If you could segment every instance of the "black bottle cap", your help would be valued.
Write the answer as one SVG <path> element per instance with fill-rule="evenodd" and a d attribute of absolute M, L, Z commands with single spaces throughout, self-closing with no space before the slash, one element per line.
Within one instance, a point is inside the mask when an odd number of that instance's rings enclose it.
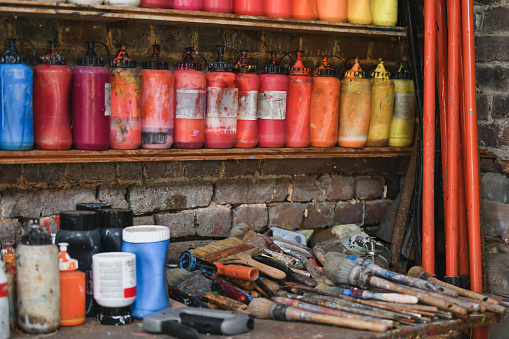
<path fill-rule="evenodd" d="M 60 219 L 60 230 L 80 231 L 84 231 L 93 230 L 97 229 L 97 213 L 93 211 L 65 211 L 59 213 Z"/>
<path fill-rule="evenodd" d="M 85 55 L 77 60 L 77 64 L 80 66 L 103 66 L 105 62 L 103 58 L 98 57 L 95 51 L 94 50 L 94 43 L 93 41 L 89 41 L 87 43 L 88 45 L 88 49 Z"/>
<path fill-rule="evenodd" d="M 111 208 L 111 205 L 106 203 L 98 203 L 94 202 L 92 203 L 80 203 L 76 204 L 76 210 L 81 211 L 96 211 L 99 209 Z"/>
<path fill-rule="evenodd" d="M 247 56 L 248 50 L 242 50 L 241 52 L 240 50 L 241 56 L 241 58 L 237 65 L 234 67 L 233 71 L 237 73 L 253 73 L 257 70 L 255 65 L 251 65 L 248 63 Z"/>
<path fill-rule="evenodd" d="M 286 74 L 286 70 L 284 67 L 280 66 L 276 59 L 277 53 L 276 51 L 270 51 L 271 56 L 271 60 L 269 64 L 265 66 L 261 69 L 261 73 L 264 74 Z"/>
<path fill-rule="evenodd" d="M 108 208 L 104 209 L 99 209 L 96 211 L 97 215 L 98 228 L 124 228 L 129 226 L 133 226 L 133 211 L 129 209 L 115 208 Z"/>
<path fill-rule="evenodd" d="M 49 49 L 48 53 L 44 56 L 40 57 L 41 63 L 49 65 L 66 65 L 67 63 L 67 57 L 60 56 L 57 51 L 56 46 L 56 42 L 54 41 L 48 41 Z"/>
<path fill-rule="evenodd" d="M 401 61 L 400 64 L 398 71 L 394 73 L 392 73 L 392 79 L 406 79 L 408 80 L 413 79 L 412 74 L 409 69 L 410 69 L 408 63 L 405 61 Z"/>
<path fill-rule="evenodd" d="M 131 306 L 121 307 L 106 307 L 98 306 L 97 320 L 100 324 L 107 325 L 118 326 L 130 324 L 133 322 L 132 312 L 131 311 Z"/>
<path fill-rule="evenodd" d="M 186 52 L 186 56 L 182 62 L 177 63 L 176 68 L 178 70 L 197 70 L 201 72 L 202 68 L 201 64 L 195 61 L 194 60 L 192 56 L 194 49 L 193 47 L 189 47 L 185 48 Z"/>
<path fill-rule="evenodd" d="M 22 63 L 26 63 L 27 57 L 21 54 L 20 54 L 16 48 L 16 39 L 7 39 L 8 41 L 8 47 L 6 51 L 0 57 L 0 63 L 17 64 Z"/>
<path fill-rule="evenodd" d="M 224 53 L 226 46 L 224 45 L 216 45 L 218 57 L 217 58 L 214 62 L 208 64 L 208 67 L 209 71 L 230 72 L 231 72 L 233 67 L 232 64 L 226 62 L 224 58 Z"/>
<path fill-rule="evenodd" d="M 116 68 L 136 68 L 136 61 L 130 58 L 129 57 L 125 45 L 122 45 L 117 55 L 117 57 L 112 60 L 110 66 Z"/>
<path fill-rule="evenodd" d="M 169 63 L 161 60 L 160 49 L 160 45 L 156 44 L 154 45 L 153 46 L 153 52 L 149 60 L 148 60 L 144 62 L 142 67 L 145 69 L 160 69 L 167 70 L 169 67 Z"/>
<path fill-rule="evenodd" d="M 322 63 L 318 68 L 314 70 L 313 75 L 313 76 L 317 77 L 321 76 L 322 77 L 334 77 L 336 74 L 336 70 L 330 67 L 327 56 L 326 56 L 324 57 L 323 58 Z"/>

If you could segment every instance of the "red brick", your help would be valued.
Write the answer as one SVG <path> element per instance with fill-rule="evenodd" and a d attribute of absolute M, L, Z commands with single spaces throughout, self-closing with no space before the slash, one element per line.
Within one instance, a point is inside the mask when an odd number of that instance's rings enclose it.
<path fill-rule="evenodd" d="M 229 207 L 218 205 L 214 205 L 209 207 L 196 210 L 197 233 L 199 236 L 218 237 L 227 237 L 231 230 L 232 224 L 231 211 Z"/>
<path fill-rule="evenodd" d="M 276 202 L 285 200 L 288 194 L 289 179 L 284 178 L 263 180 L 247 178 L 248 179 L 229 179 L 219 180 L 216 182 L 215 189 L 214 201 L 220 204 L 229 204 L 264 203 Z"/>
<path fill-rule="evenodd" d="M 221 168 L 221 163 L 218 161 L 188 161 L 183 163 L 184 167 L 185 176 L 188 178 L 197 178 L 212 177 L 216 178 L 220 176 L 219 175 Z"/>
<path fill-rule="evenodd" d="M 340 174 L 370 175 L 385 173 L 393 172 L 397 160 L 393 158 L 338 158 L 334 160 L 334 171 Z"/>
<path fill-rule="evenodd" d="M 173 213 L 159 214 L 155 215 L 155 220 L 157 225 L 161 225 L 168 226 L 170 230 L 170 238 L 179 238 L 188 236 L 192 236 L 196 235 L 195 218 L 195 210 L 185 210 L 177 213 Z"/>
<path fill-rule="evenodd" d="M 72 163 L 68 164 L 67 171 L 67 179 L 75 181 L 90 181 L 113 182 L 116 178 L 116 167 L 114 163 Z"/>
<path fill-rule="evenodd" d="M 293 178 L 291 201 L 304 202 L 315 200 L 324 200 L 325 197 L 319 187 L 315 176 L 298 176 Z"/>
<path fill-rule="evenodd" d="M 382 197 L 384 189 L 385 182 L 383 176 L 376 176 L 374 177 L 357 177 L 355 184 L 355 198 L 363 200 L 369 200 L 377 198 Z"/>
<path fill-rule="evenodd" d="M 184 171 L 183 166 L 181 162 L 145 162 L 144 165 L 143 177 L 146 179 L 165 179 L 182 177 L 184 175 Z"/>
<path fill-rule="evenodd" d="M 20 238 L 22 229 L 21 225 L 17 219 L 2 219 L 0 222 L 0 241 L 4 244 L 8 242 L 12 244 L 16 243 Z"/>
<path fill-rule="evenodd" d="M 328 203 L 312 202 L 314 203 L 309 203 L 307 208 L 308 210 L 307 217 L 304 218 L 303 228 L 310 229 L 321 228 L 326 227 L 332 225 L 333 220 L 335 203 Z"/>
<path fill-rule="evenodd" d="M 269 205 L 269 223 L 268 227 L 278 227 L 288 229 L 299 229 L 302 225 L 304 214 L 307 204 L 295 203 L 280 203 L 278 204 Z"/>
<path fill-rule="evenodd" d="M 336 175 L 338 174 L 325 174 L 319 178 L 320 185 L 325 192 L 327 196 L 327 200 L 337 201 L 338 200 L 349 200 L 353 198 L 355 186 L 355 177 Z"/>
<path fill-rule="evenodd" d="M 365 203 L 366 208 L 365 225 L 371 225 L 378 224 L 381 220 L 391 205 L 393 201 L 388 199 L 386 200 L 379 200 L 369 201 Z"/>
<path fill-rule="evenodd" d="M 143 167 L 141 162 L 122 162 L 118 164 L 118 170 L 119 180 L 126 182 L 130 182 L 134 183 L 136 181 L 141 181 L 142 179 Z"/>
<path fill-rule="evenodd" d="M 27 184 L 38 184 L 44 187 L 51 185 L 57 185 L 65 183 L 67 164 L 31 164 L 29 165 L 23 165 L 23 178 Z"/>
<path fill-rule="evenodd" d="M 254 175 L 259 169 L 261 160 L 230 160 L 228 161 L 223 161 L 224 169 L 224 173 L 227 178 L 239 176 Z"/>
<path fill-rule="evenodd" d="M 335 209 L 334 224 L 340 224 L 338 225 L 349 224 L 363 224 L 363 203 L 355 201 L 350 202 L 337 202 Z"/>
<path fill-rule="evenodd" d="M 261 175 L 291 175 L 314 174 L 322 174 L 332 172 L 332 159 L 286 159 L 282 160 L 276 159 L 278 160 L 263 160 L 261 166 Z"/>
<path fill-rule="evenodd" d="M 244 235 L 247 231 L 252 230 L 256 232 L 260 232 L 267 226 L 268 220 L 268 212 L 267 208 L 265 204 L 250 204 L 248 205 L 243 205 L 239 206 L 233 210 L 233 227 L 231 231 L 229 236 L 233 236 L 240 237 Z"/>

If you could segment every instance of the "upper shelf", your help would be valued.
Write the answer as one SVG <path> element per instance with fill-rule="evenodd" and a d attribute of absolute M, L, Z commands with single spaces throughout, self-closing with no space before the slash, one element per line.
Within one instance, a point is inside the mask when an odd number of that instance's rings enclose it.
<path fill-rule="evenodd" d="M 406 37 L 406 27 L 398 27 L 363 25 L 318 21 L 285 19 L 205 12 L 142 8 L 138 7 L 126 7 L 99 5 L 80 5 L 41 1 L 19 0 L 0 0 L 0 16 L 37 17 L 51 19 L 59 19 L 85 21 L 114 22 L 131 20 L 139 23 L 163 25 L 179 25 L 199 27 L 219 27 L 231 29 L 241 29 L 314 34 L 325 34 L 358 35 L 372 37 Z"/>

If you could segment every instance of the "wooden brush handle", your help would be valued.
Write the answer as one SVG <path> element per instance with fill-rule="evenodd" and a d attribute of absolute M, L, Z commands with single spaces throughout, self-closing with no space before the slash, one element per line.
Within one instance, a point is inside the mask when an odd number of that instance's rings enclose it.
<path fill-rule="evenodd" d="M 335 325 L 343 327 L 358 329 L 367 330 L 378 332 L 384 332 L 388 330 L 388 326 L 384 324 L 368 321 L 356 319 L 349 318 L 345 318 L 327 315 L 304 311 L 298 309 L 293 307 L 287 307 L 285 314 L 286 320 L 304 321 L 318 323 Z"/>
<path fill-rule="evenodd" d="M 225 258 L 222 262 L 232 264 L 234 263 L 239 264 L 243 264 L 257 269 L 261 272 L 273 278 L 282 280 L 286 278 L 286 274 L 280 270 L 274 268 L 256 261 L 252 257 L 247 254 L 243 253 L 238 253 L 228 258 Z"/>
<path fill-rule="evenodd" d="M 227 310 L 239 312 L 248 313 L 248 306 L 240 302 L 227 297 L 217 295 L 211 292 L 206 292 L 205 295 L 206 298 L 217 305 L 222 309 Z"/>
<path fill-rule="evenodd" d="M 430 277 L 428 280 L 436 284 L 455 290 L 460 293 L 460 295 L 464 296 L 468 298 L 481 301 L 485 301 L 488 303 L 494 304 L 498 304 L 498 302 L 497 301 L 482 294 L 455 286 L 442 281 L 434 277 Z"/>
<path fill-rule="evenodd" d="M 468 313 L 466 309 L 447 301 L 447 300 L 436 298 L 431 296 L 427 293 L 423 291 L 416 291 L 412 289 L 401 286 L 380 278 L 374 276 L 369 279 L 370 285 L 375 287 L 400 293 L 407 294 L 415 296 L 422 302 L 429 305 L 436 306 L 441 309 L 460 315 L 465 315 Z"/>
<path fill-rule="evenodd" d="M 408 304 L 417 304 L 419 300 L 417 297 L 411 295 L 395 293 L 376 293 L 368 291 L 363 291 L 362 293 L 362 297 L 366 299 L 373 299 L 392 302 Z"/>

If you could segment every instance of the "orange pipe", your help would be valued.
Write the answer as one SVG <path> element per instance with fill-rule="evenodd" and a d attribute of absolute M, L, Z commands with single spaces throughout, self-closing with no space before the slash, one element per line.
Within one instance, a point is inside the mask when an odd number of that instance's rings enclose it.
<path fill-rule="evenodd" d="M 435 50 L 436 46 L 435 13 L 434 0 L 425 0 L 424 16 L 425 20 L 425 34 L 426 38 L 424 44 L 424 83 L 423 126 L 423 209 L 422 232 L 422 254 L 423 268 L 429 273 L 434 274 L 435 270 L 435 253 L 434 249 L 435 245 L 434 204 L 434 187 L 435 143 Z"/>
<path fill-rule="evenodd" d="M 475 77 L 474 34 L 473 0 L 463 0 L 462 5 L 463 43 L 463 65 L 465 92 L 465 104 L 464 113 L 466 120 L 466 135 L 468 136 L 466 144 L 466 187 L 468 232 L 470 256 L 471 289 L 476 292 L 482 292 L 483 282 L 482 275 L 481 254 L 480 208 L 479 183 L 479 163 L 477 121 Z M 482 329 L 477 332 L 482 333 Z"/>

